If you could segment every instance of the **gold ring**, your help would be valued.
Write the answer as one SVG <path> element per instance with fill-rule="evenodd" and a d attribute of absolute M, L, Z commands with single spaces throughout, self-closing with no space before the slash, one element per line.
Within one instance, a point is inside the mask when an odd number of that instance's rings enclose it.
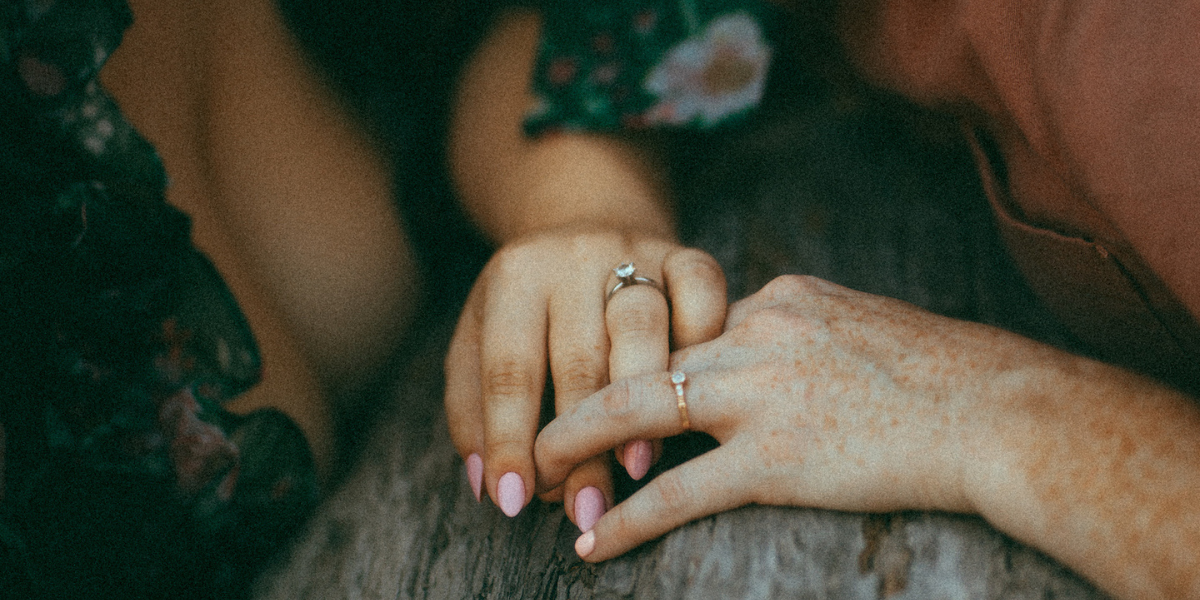
<path fill-rule="evenodd" d="M 684 384 L 686 381 L 686 375 L 681 371 L 676 371 L 671 376 L 671 383 L 674 385 L 677 398 L 677 405 L 682 426 L 685 432 L 691 429 L 690 422 L 684 388 Z"/>

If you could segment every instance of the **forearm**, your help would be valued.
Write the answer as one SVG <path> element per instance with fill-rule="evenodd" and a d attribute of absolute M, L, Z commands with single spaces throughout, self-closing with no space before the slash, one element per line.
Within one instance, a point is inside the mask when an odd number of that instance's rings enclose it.
<path fill-rule="evenodd" d="M 536 14 L 512 11 L 499 18 L 496 26 L 465 69 L 456 96 L 450 143 L 451 166 L 458 192 L 469 214 L 489 237 L 501 244 L 534 231 L 574 225 L 594 225 L 673 239 L 675 230 L 666 191 L 654 152 L 638 144 L 616 138 L 578 134 L 550 134 L 530 140 L 522 134 L 522 117 L 532 102 L 529 85 L 540 27 Z"/>
<path fill-rule="evenodd" d="M 966 456 L 984 461 L 966 470 L 965 486 L 971 507 L 1000 529 L 1052 555 L 1121 598 L 1200 598 L 1200 459 L 1200 411 L 1193 399 L 1128 372 L 1047 349 L 1027 368 L 1006 373 L 990 389 L 998 392 Z"/>
<path fill-rule="evenodd" d="M 265 367 L 261 383 L 229 404 L 235 412 L 244 413 L 264 407 L 279 408 L 298 423 L 312 447 L 322 476 L 328 476 L 333 459 L 332 420 L 326 400 L 311 363 L 276 304 L 230 230 L 228 216 L 217 207 L 204 144 L 206 138 L 201 99 L 206 82 L 195 69 L 186 68 L 205 54 L 210 11 L 187 2 L 131 2 L 137 21 L 103 71 L 105 85 L 114 95 L 133 124 L 154 143 L 172 180 L 166 199 L 191 216 L 193 242 L 213 261 L 243 310 L 257 341 Z"/>
<path fill-rule="evenodd" d="M 391 355 L 417 301 L 415 266 L 396 207 L 391 170 L 384 156 L 313 66 L 307 62 L 272 0 L 219 0 L 206 8 L 212 23 L 208 46 L 203 134 L 211 206 L 278 309 L 327 388 L 349 398 Z"/>

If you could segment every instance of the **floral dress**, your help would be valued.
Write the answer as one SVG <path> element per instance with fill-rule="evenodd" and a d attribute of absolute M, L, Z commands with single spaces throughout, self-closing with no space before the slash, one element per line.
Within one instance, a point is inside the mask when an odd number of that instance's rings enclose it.
<path fill-rule="evenodd" d="M 0 598 L 153 598 L 232 597 L 314 506 L 317 492 L 312 457 L 301 431 L 284 414 L 271 410 L 235 417 L 221 404 L 254 384 L 260 375 L 259 355 L 245 320 L 216 270 L 191 243 L 189 218 L 165 202 L 166 174 L 153 148 L 131 128 L 95 77 L 133 19 L 123 0 L 0 0 Z"/>
<path fill-rule="evenodd" d="M 764 92 L 771 60 L 774 26 L 780 19 L 777 7 L 763 0 L 613 0 L 602 2 L 570 0 L 542 3 L 543 35 L 532 83 L 535 104 L 526 116 L 525 129 L 530 136 L 556 131 L 590 131 L 607 132 L 668 126 L 708 129 L 739 120 L 758 104 Z"/>

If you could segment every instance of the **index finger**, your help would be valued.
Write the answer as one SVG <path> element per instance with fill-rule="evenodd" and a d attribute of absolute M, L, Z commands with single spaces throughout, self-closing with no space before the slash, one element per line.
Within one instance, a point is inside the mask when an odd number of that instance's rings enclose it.
<path fill-rule="evenodd" d="M 576 552 L 588 562 L 599 562 L 619 555 L 646 541 L 656 538 L 695 519 L 742 506 L 751 501 L 753 488 L 751 470 L 739 466 L 736 457 L 738 453 L 734 448 L 723 446 L 695 458 L 664 473 L 600 518 L 592 529 L 577 538 Z"/>
<path fill-rule="evenodd" d="M 537 438 L 534 451 L 539 482 L 547 487 L 553 487 L 562 481 L 575 465 L 622 443 L 637 439 L 655 439 L 677 435 L 684 431 L 675 388 L 666 371 L 617 381 L 579 403 L 572 411 L 559 416 L 545 427 Z M 710 407 L 706 406 L 706 388 L 689 379 L 684 384 L 689 418 L 692 429 L 707 431 L 711 428 Z"/>

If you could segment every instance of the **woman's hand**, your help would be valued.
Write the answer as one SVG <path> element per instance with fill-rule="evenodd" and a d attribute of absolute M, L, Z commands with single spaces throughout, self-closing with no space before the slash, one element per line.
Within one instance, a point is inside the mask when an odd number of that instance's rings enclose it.
<path fill-rule="evenodd" d="M 870 511 L 921 508 L 961 511 L 970 508 L 964 490 L 967 462 L 987 452 L 976 433 L 992 418 L 983 400 L 1004 384 L 988 376 L 1020 368 L 1044 347 L 993 328 L 949 320 L 896 300 L 864 294 L 811 278 L 784 276 L 730 309 L 726 332 L 717 340 L 675 353 L 671 367 L 686 374 L 685 389 L 692 429 L 712 434 L 722 446 L 659 476 L 596 523 L 593 533 L 582 536 L 576 549 L 590 561 L 605 560 L 696 518 L 750 503 Z M 576 465 L 630 438 L 664 438 L 681 432 L 681 417 L 668 373 L 660 372 L 612 385 L 550 423 L 537 438 L 536 455 L 541 485 L 557 486 Z"/>
<path fill-rule="evenodd" d="M 472 290 L 447 358 L 446 404 L 453 440 L 467 462 L 469 479 L 478 494 L 483 486 L 506 514 L 514 515 L 533 497 L 535 478 L 533 452 L 547 365 L 554 385 L 556 410 L 564 411 L 611 381 L 667 368 L 670 330 L 677 348 L 708 340 L 720 333 L 726 305 L 724 277 L 714 260 L 701 252 L 683 249 L 674 242 L 675 223 L 667 181 L 656 139 L 563 132 L 528 138 L 523 135 L 523 117 L 536 100 L 529 90 L 541 26 L 537 11 L 516 8 L 497 15 L 493 27 L 462 71 L 455 97 L 448 150 L 452 175 L 464 208 L 481 231 L 501 247 Z M 568 516 L 586 529 L 613 502 L 608 462 L 598 457 L 560 479 L 561 489 L 543 489 L 545 499 L 564 498 Z M 634 285 L 615 294 L 605 307 L 605 296 L 617 282 L 612 268 L 627 261 L 636 264 L 638 275 L 663 283 L 671 303 L 650 285 Z M 617 453 L 634 476 L 644 474 L 651 460 L 651 444 L 640 440 Z"/>
<path fill-rule="evenodd" d="M 724 321 L 726 304 L 724 274 L 708 254 L 653 237 L 582 227 L 545 232 L 521 238 L 501 248 L 484 269 L 466 303 L 446 360 L 446 405 L 453 442 L 467 462 L 469 479 L 478 497 L 482 486 L 508 516 L 516 515 L 532 497 L 536 480 L 533 451 L 549 364 L 556 412 L 562 413 L 614 380 L 666 370 L 670 348 L 669 331 L 679 348 L 716 338 Z M 612 504 L 613 494 L 608 459 L 598 455 L 573 466 L 542 497 L 553 500 L 565 496 L 568 515 L 586 529 Z M 623 286 L 606 304 L 606 296 L 617 281 L 612 269 L 623 262 L 634 262 L 638 276 L 653 279 L 665 286 L 666 296 L 650 285 Z M 651 463 L 650 443 L 638 441 L 617 454 L 635 479 L 645 474 Z"/>

